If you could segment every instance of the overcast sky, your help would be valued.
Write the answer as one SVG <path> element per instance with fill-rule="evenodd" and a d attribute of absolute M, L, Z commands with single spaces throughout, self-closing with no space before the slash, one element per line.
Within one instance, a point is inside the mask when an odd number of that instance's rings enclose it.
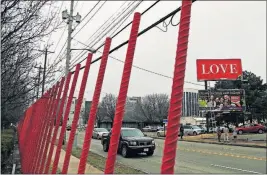
<path fill-rule="evenodd" d="M 241 1 L 224 1 L 217 2 L 213 1 L 198 1 L 192 4 L 192 9 L 189 40 L 186 73 L 185 80 L 193 83 L 204 84 L 203 82 L 197 82 L 196 73 L 196 59 L 205 58 L 241 58 L 242 62 L 243 70 L 251 71 L 257 75 L 262 77 L 266 83 L 266 1 L 253 2 Z M 134 65 L 168 76 L 172 77 L 173 75 L 176 48 L 178 33 L 178 26 L 174 27 L 170 25 L 167 32 L 163 32 L 156 28 L 151 30 L 138 38 L 135 54 Z M 128 94 L 130 96 L 143 96 L 150 93 L 164 93 L 171 94 L 172 79 L 163 77 L 134 68 L 133 67 L 132 71 Z M 96 15 L 92 19 L 74 38 L 72 42 L 72 48 L 85 48 L 75 40 L 88 44 L 95 38 L 88 40 L 92 35 L 111 15 L 117 11 L 124 1 L 110 1 L 105 3 Z M 124 64 L 111 58 L 109 58 L 102 91 L 102 96 L 108 93 L 118 94 Z M 161 1 L 141 18 L 140 31 L 180 6 L 181 1 Z M 91 101 L 93 93 L 100 62 L 91 65 L 91 67 L 86 88 L 85 98 Z M 79 12 L 83 18 L 98 1 L 75 1 L 75 7 L 74 14 Z M 130 26 L 125 31 L 112 40 L 111 49 L 129 38 Z M 51 64 L 56 57 L 66 41 L 67 35 L 66 30 L 54 54 L 49 56 L 49 64 Z M 112 53 L 111 56 L 124 61 L 127 47 L 125 46 L 117 51 Z M 55 44 L 50 48 L 54 49 L 64 29 L 63 28 L 53 33 L 50 42 Z M 155 2 L 152 1 L 143 1 L 135 11 L 141 12 Z M 187 83 L 183 86 L 187 90 L 193 90 L 202 89 L 205 87 Z M 101 5 L 102 1 L 93 12 L 74 30 L 73 35 L 78 31 Z M 61 11 L 69 8 L 70 1 L 64 1 Z M 180 18 L 180 13 L 177 13 L 174 18 L 174 23 L 178 22 Z M 73 51 L 71 64 L 75 58 L 80 51 Z M 105 39 L 105 35 L 94 47 L 98 47 Z M 132 20 L 134 14 L 132 14 L 124 24 Z M 76 97 L 80 84 L 80 80 L 76 88 Z M 93 59 L 97 58 L 101 55 L 99 53 L 94 55 Z M 57 6 L 61 7 L 61 2 L 58 0 Z M 65 65 L 65 60 L 63 60 L 61 65 Z M 58 19 L 61 20 L 61 12 Z M 128 1 L 124 6 L 128 6 Z M 79 78 L 81 80 L 82 71 Z M 163 28 L 161 23 L 159 27 Z"/>

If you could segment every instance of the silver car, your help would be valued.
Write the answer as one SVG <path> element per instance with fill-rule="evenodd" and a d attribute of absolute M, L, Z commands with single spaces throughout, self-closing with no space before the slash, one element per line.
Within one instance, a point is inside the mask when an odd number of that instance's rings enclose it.
<path fill-rule="evenodd" d="M 101 139 L 103 134 L 107 134 L 110 132 L 105 128 L 94 128 L 92 138 L 99 139 Z"/>
<path fill-rule="evenodd" d="M 184 135 L 195 135 L 193 136 L 201 134 L 202 130 L 202 129 L 197 126 L 191 125 L 184 125 Z"/>

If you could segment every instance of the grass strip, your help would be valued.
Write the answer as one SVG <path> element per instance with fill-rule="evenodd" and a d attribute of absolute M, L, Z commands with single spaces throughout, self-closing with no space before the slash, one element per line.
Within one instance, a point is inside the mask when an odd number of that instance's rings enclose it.
<path fill-rule="evenodd" d="M 105 168 L 106 158 L 102 156 L 97 154 L 90 151 L 87 160 L 88 164 L 89 164 L 94 167 L 102 171 L 104 171 Z M 116 161 L 115 166 L 114 174 L 147 174 L 144 172 L 120 163 Z M 72 151 L 72 155 L 78 158 L 80 158 L 81 153 L 82 149 L 80 148 L 73 148 Z M 62 148 L 64 150 L 66 150 L 65 144 Z"/>

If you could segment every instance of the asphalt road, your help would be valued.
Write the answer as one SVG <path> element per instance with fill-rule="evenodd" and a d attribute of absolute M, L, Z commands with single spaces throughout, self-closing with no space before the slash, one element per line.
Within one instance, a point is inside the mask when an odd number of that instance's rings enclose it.
<path fill-rule="evenodd" d="M 219 145 L 200 143 L 196 143 L 181 141 L 179 141 L 177 149 L 176 164 L 175 169 L 175 173 L 200 173 L 204 174 L 206 173 L 237 174 L 237 173 L 244 174 L 266 174 L 266 149 L 258 148 L 253 148 L 233 146 L 223 145 Z M 136 157 L 124 158 L 120 155 L 117 156 L 117 161 L 127 165 L 141 170 L 148 173 L 160 173 L 161 162 L 162 158 L 163 150 L 164 140 L 155 139 L 157 147 L 153 156 L 149 157 L 145 155 L 140 155 Z M 102 146 L 100 140 L 93 139 L 91 143 L 91 151 L 100 155 L 107 157 L 107 153 L 102 151 Z M 79 133 L 78 138 L 78 146 L 82 148 L 83 137 L 84 139 L 84 133 Z"/>

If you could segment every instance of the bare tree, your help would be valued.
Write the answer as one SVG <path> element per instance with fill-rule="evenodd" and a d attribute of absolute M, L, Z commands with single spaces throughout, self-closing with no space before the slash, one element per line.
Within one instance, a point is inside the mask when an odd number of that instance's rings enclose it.
<path fill-rule="evenodd" d="M 115 95 L 111 94 L 106 94 L 106 97 L 105 95 L 99 105 L 98 114 L 98 121 L 104 121 L 102 120 L 107 119 L 111 121 L 113 125 L 114 116 L 115 118 L 116 103 L 117 99 Z"/>
<path fill-rule="evenodd" d="M 40 87 L 34 79 L 39 74 L 35 68 L 37 66 L 38 60 L 43 54 L 38 51 L 44 42 L 43 39 L 56 29 L 60 25 L 54 22 L 57 14 L 53 6 L 54 2 L 45 0 L 46 1 L 37 1 L 29 0 L 31 1 L 13 0 L 14 1 L 6 0 L 2 0 L 1 3 L 1 87 L 1 102 L 2 126 L 11 122 L 16 122 L 18 118 L 23 114 L 23 112 L 30 103 L 35 95 L 36 86 Z M 51 73 L 48 77 L 52 77 Z M 42 84 L 42 81 L 38 82 Z"/>
<path fill-rule="evenodd" d="M 136 110 L 135 108 L 138 118 L 139 118 L 146 122 L 150 123 L 157 122 L 163 122 L 163 119 L 167 118 L 168 115 L 169 101 L 168 95 L 164 94 L 152 94 L 144 97 L 143 97 L 141 101 L 137 103 L 136 108 Z"/>

